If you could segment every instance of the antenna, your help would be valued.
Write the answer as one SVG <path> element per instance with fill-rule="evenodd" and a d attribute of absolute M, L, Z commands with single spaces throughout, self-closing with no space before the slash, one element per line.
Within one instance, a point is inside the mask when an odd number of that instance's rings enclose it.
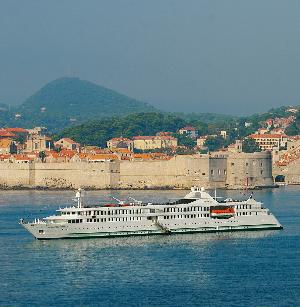
<path fill-rule="evenodd" d="M 124 203 L 125 202 L 118 199 L 117 198 L 112 196 L 113 199 L 117 201 L 120 205 L 123 205 Z"/>

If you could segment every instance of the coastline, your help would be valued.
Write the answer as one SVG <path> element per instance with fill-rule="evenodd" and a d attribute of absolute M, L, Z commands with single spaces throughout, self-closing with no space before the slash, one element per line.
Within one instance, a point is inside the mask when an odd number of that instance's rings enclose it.
<path fill-rule="evenodd" d="M 183 187 L 176 187 L 166 186 L 164 187 L 130 187 L 132 188 L 126 187 L 122 188 L 118 187 L 119 188 L 113 187 L 100 188 L 90 187 L 81 187 L 86 191 L 111 191 L 109 190 L 118 191 L 123 191 L 127 190 L 136 191 L 140 190 L 155 191 L 170 191 L 174 190 L 187 191 L 191 188 Z M 0 191 L 58 191 L 73 191 L 79 189 L 75 187 L 57 187 L 35 186 L 6 186 L 0 185 Z M 265 186 L 259 187 L 261 186 L 251 187 L 237 187 L 233 188 L 233 187 L 228 188 L 224 187 L 217 187 L 217 190 L 233 191 L 240 190 L 250 191 L 271 189 L 278 188 L 281 186 L 274 184 L 276 185 L 270 186 Z M 205 189 L 210 191 L 215 190 L 211 186 Z"/>

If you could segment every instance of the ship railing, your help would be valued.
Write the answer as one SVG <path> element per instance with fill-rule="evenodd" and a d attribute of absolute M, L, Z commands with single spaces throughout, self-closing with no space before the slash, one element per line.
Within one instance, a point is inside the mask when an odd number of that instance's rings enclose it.
<path fill-rule="evenodd" d="M 42 220 L 38 219 L 35 219 L 35 220 L 31 222 L 29 221 L 25 221 L 24 219 L 20 219 L 19 223 L 22 224 L 46 224 L 46 222 Z"/>

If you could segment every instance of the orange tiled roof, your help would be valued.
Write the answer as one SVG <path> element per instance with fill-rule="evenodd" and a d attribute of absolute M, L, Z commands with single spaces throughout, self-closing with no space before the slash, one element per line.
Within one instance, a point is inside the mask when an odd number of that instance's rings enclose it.
<path fill-rule="evenodd" d="M 287 135 L 283 134 L 253 134 L 248 136 L 251 138 L 278 138 L 287 137 Z"/>
<path fill-rule="evenodd" d="M 113 152 L 127 154 L 133 153 L 128 149 L 126 148 L 113 148 L 112 151 Z"/>
<path fill-rule="evenodd" d="M 92 155 L 89 155 L 88 158 L 90 160 L 116 160 L 118 159 L 117 155 L 113 154 L 96 154 Z"/>
<path fill-rule="evenodd" d="M 142 159 L 150 159 L 152 158 L 151 154 L 147 153 L 143 153 L 139 154 L 133 154 L 133 158 Z"/>
<path fill-rule="evenodd" d="M 77 152 L 77 151 L 70 150 L 64 149 L 59 152 L 59 156 L 70 157 L 70 158 L 74 156 Z"/>
<path fill-rule="evenodd" d="M 178 129 L 181 130 L 193 131 L 197 131 L 196 130 L 193 126 L 187 126 L 185 127 Z"/>
<path fill-rule="evenodd" d="M 11 132 L 14 133 L 12 132 L 19 133 L 28 133 L 28 130 L 23 128 L 15 127 L 11 127 L 13 128 L 4 128 L 5 131 Z"/>
<path fill-rule="evenodd" d="M 73 144 L 80 144 L 76 142 L 70 138 L 62 138 L 56 142 L 54 143 L 58 143 L 62 141 L 63 141 Z"/>
<path fill-rule="evenodd" d="M 0 130 L 0 137 L 15 137 L 17 136 L 13 133 L 5 130 Z"/>
<path fill-rule="evenodd" d="M 13 155 L 9 154 L 0 154 L 0 160 L 10 159 L 9 158 Z"/>
<path fill-rule="evenodd" d="M 33 158 L 23 155 L 15 154 L 17 155 L 13 155 L 13 156 L 15 159 L 16 160 L 20 160 L 20 161 L 24 160 L 25 161 L 29 161 L 33 160 Z"/>
<path fill-rule="evenodd" d="M 108 141 L 131 141 L 131 139 L 127 138 L 113 138 Z"/>

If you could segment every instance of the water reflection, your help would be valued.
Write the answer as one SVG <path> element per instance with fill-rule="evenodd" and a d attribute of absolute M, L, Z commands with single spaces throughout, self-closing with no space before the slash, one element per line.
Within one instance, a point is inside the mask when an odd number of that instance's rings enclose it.
<path fill-rule="evenodd" d="M 221 241 L 250 240 L 248 239 L 254 240 L 269 237 L 278 234 L 279 230 L 263 230 L 261 231 L 248 231 L 216 233 L 204 233 L 182 234 L 163 235 L 137 236 L 106 238 L 96 238 L 74 239 L 44 240 L 33 240 L 27 244 L 27 248 L 36 249 L 34 250 L 48 249 L 61 250 L 84 251 L 91 248 L 101 250 L 101 249 L 124 248 L 140 248 L 144 246 L 153 246 L 158 247 L 167 246 L 171 247 L 176 246 L 194 246 L 206 248 Z"/>

